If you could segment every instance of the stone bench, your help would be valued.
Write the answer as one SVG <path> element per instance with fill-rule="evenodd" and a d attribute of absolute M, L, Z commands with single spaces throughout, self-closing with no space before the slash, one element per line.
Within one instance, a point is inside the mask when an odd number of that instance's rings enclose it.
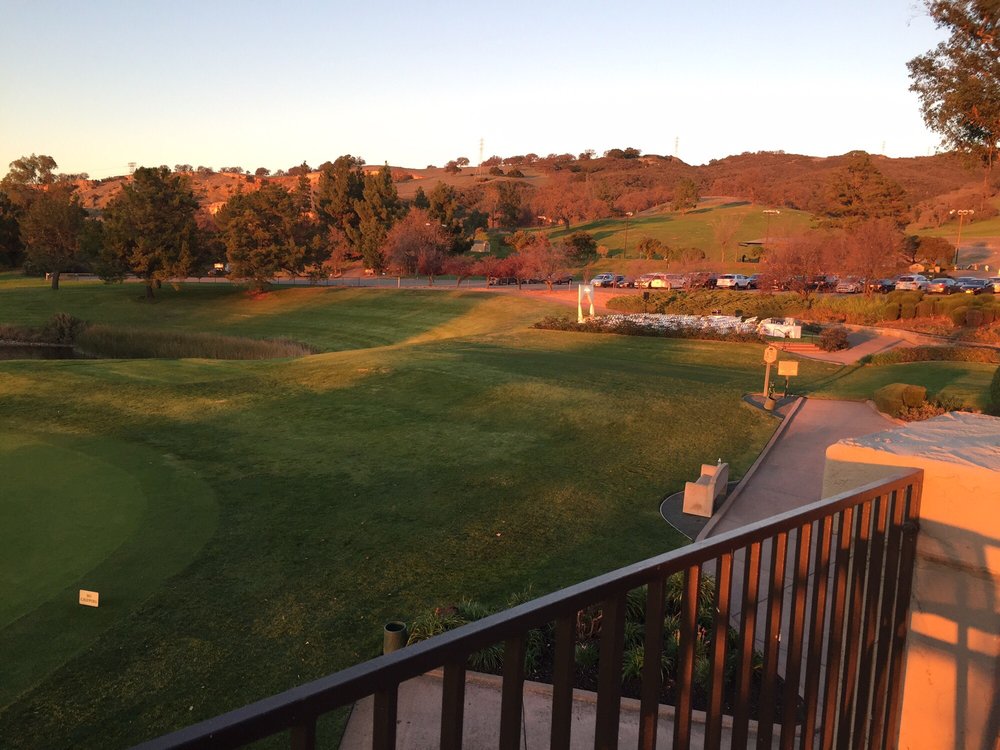
<path fill-rule="evenodd" d="M 719 463 L 715 465 L 705 464 L 701 465 L 701 476 L 694 482 L 685 482 L 683 505 L 683 512 L 690 514 L 708 518 L 712 516 L 717 498 L 725 494 L 728 483 L 728 463 Z"/>

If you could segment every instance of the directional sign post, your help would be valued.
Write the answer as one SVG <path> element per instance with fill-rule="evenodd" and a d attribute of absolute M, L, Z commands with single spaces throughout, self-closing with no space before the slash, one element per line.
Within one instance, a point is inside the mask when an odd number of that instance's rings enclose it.
<path fill-rule="evenodd" d="M 770 395 L 770 384 L 771 366 L 777 361 L 778 355 L 778 349 L 773 346 L 767 346 L 764 351 L 763 360 L 766 365 L 764 385 L 764 396 L 766 400 Z"/>
<path fill-rule="evenodd" d="M 789 378 L 798 375 L 798 361 L 792 360 L 783 360 L 778 363 L 778 376 L 785 376 L 785 381 L 784 396 L 787 396 L 789 385 Z"/>

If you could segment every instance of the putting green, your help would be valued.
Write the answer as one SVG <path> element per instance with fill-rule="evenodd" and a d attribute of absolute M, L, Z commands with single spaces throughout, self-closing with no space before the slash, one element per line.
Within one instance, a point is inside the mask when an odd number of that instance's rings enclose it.
<path fill-rule="evenodd" d="M 0 475 L 4 487 L 0 499 L 0 651 L 11 655 L 0 661 L 0 707 L 91 643 L 97 636 L 144 601 L 168 577 L 185 568 L 214 530 L 216 517 L 215 499 L 208 486 L 169 458 L 150 450 L 112 440 L 21 432 L 0 432 Z M 94 609 L 78 605 L 78 590 L 83 588 L 100 592 L 100 608 Z"/>

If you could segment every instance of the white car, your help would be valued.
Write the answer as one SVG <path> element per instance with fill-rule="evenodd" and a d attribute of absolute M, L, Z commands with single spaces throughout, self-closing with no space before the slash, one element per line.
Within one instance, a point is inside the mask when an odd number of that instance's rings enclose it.
<path fill-rule="evenodd" d="M 722 288 L 749 289 L 751 281 L 749 277 L 741 274 L 723 274 L 716 279 L 716 288 Z"/>
<path fill-rule="evenodd" d="M 895 288 L 898 291 L 926 291 L 929 285 L 929 281 L 925 276 L 918 274 L 900 276 L 896 283 Z"/>
<path fill-rule="evenodd" d="M 594 287 L 609 287 L 614 286 L 616 278 L 616 274 L 609 272 L 605 272 L 596 275 L 592 278 L 591 282 Z"/>

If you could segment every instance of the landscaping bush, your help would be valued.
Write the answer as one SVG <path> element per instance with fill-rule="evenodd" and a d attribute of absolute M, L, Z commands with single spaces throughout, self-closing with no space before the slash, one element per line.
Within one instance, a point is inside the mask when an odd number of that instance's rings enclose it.
<path fill-rule="evenodd" d="M 42 330 L 42 338 L 47 342 L 61 344 L 73 344 L 79 335 L 87 326 L 87 322 L 66 313 L 57 313 L 44 324 Z"/>
<path fill-rule="evenodd" d="M 627 593 L 623 637 L 622 692 L 625 697 L 640 697 L 642 668 L 645 656 L 643 645 L 646 615 L 646 587 L 641 587 Z M 683 574 L 677 573 L 667 579 L 660 668 L 662 683 L 660 701 L 672 704 L 676 698 L 678 675 Z M 714 609 L 715 578 L 705 575 L 699 582 L 696 617 L 697 629 L 692 697 L 694 707 L 702 711 L 707 705 L 711 666 L 709 656 L 714 635 Z M 591 606 L 576 613 L 574 687 L 593 691 L 597 686 L 603 613 L 599 606 Z M 435 608 L 418 616 L 411 626 L 409 643 L 415 643 L 485 616 L 497 610 L 469 601 Z M 525 672 L 528 679 L 551 683 L 554 666 L 554 626 L 549 624 L 529 632 L 525 661 Z M 730 627 L 726 633 L 728 653 L 723 674 L 724 690 L 732 691 L 739 675 L 738 632 Z M 466 666 L 499 675 L 502 669 L 503 644 L 497 644 L 471 656 Z M 751 717 L 758 715 L 760 679 L 753 679 L 750 700 Z M 751 653 L 751 671 L 757 676 L 762 666 L 762 654 L 756 650 Z"/>
<path fill-rule="evenodd" d="M 970 307 L 966 312 L 965 326 L 970 327 L 979 327 L 983 325 L 984 319 L 983 312 L 979 309 Z"/>
<path fill-rule="evenodd" d="M 940 396 L 928 400 L 916 406 L 904 406 L 898 415 L 901 420 L 909 422 L 921 421 L 953 411 L 972 411 L 969 407 L 954 398 Z"/>
<path fill-rule="evenodd" d="M 990 389 L 990 403 L 988 407 L 989 414 L 1000 416 L 1000 367 L 998 367 L 992 379 Z"/>
<path fill-rule="evenodd" d="M 840 327 L 824 329 L 820 335 L 819 346 L 822 350 L 829 352 L 837 351 L 849 348 L 847 329 Z"/>
<path fill-rule="evenodd" d="M 875 391 L 873 399 L 879 411 L 894 417 L 900 417 L 904 409 L 919 407 L 926 401 L 926 387 L 900 383 L 894 383 L 885 386 Z"/>
<path fill-rule="evenodd" d="M 934 300 L 925 299 L 915 305 L 915 317 L 923 318 L 926 317 L 930 317 L 934 315 Z"/>
<path fill-rule="evenodd" d="M 899 312 L 899 319 L 911 319 L 916 317 L 916 305 L 909 303 L 904 303 L 900 305 Z"/>
<path fill-rule="evenodd" d="M 950 317 L 954 325 L 960 327 L 965 325 L 967 312 L 969 307 L 963 306 L 951 309 Z"/>
<path fill-rule="evenodd" d="M 862 360 L 865 364 L 877 366 L 923 361 L 954 361 L 969 362 L 1000 363 L 1000 350 L 984 347 L 934 346 L 918 346 L 914 347 L 898 347 L 889 351 L 867 357 Z"/>

